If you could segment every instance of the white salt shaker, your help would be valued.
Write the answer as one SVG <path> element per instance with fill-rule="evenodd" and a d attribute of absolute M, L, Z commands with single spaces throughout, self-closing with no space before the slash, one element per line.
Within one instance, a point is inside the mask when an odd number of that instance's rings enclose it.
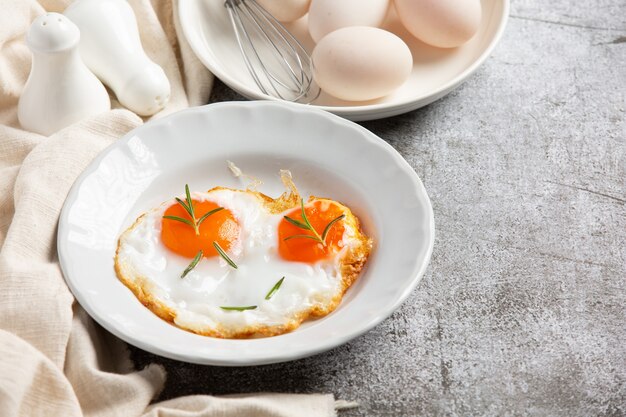
<path fill-rule="evenodd" d="M 80 32 L 76 25 L 59 13 L 48 13 L 34 20 L 25 39 L 33 54 L 31 71 L 18 103 L 18 118 L 23 128 L 47 136 L 86 117 L 110 110 L 110 100 L 106 90 L 102 84 L 83 62 L 78 51 Z"/>
<path fill-rule="evenodd" d="M 126 0 L 75 0 L 63 13 L 78 26 L 81 32 L 80 53 L 87 66 L 108 86 L 114 91 L 120 103 L 137 114 L 146 116 L 155 114 L 165 106 L 170 96 L 170 84 L 162 68 L 147 57 L 141 45 L 136 19 L 132 9 Z"/>

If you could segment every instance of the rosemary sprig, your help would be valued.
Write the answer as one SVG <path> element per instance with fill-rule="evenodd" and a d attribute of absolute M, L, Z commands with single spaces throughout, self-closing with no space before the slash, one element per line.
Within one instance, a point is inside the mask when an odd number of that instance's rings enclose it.
<path fill-rule="evenodd" d="M 301 199 L 301 215 L 308 229 L 314 233 L 315 237 L 317 237 L 321 243 L 325 246 L 325 243 L 321 237 L 313 227 L 309 221 L 307 216 L 306 215 L 303 199 Z"/>
<path fill-rule="evenodd" d="M 267 294 L 265 297 L 265 300 L 270 300 L 272 296 L 276 293 L 281 286 L 285 278 L 284 275 L 272 288 Z"/>
<path fill-rule="evenodd" d="M 327 224 L 321 236 L 319 234 L 311 224 L 306 215 L 303 199 L 301 199 L 301 215 L 303 222 L 294 219 L 284 215 L 284 219 L 295 226 L 302 229 L 311 231 L 314 234 L 312 235 L 299 234 L 287 237 L 283 240 L 288 240 L 296 238 L 305 238 L 314 240 L 320 243 L 326 248 L 326 238 L 333 225 L 337 222 L 345 218 L 345 213 L 332 220 Z"/>
<path fill-rule="evenodd" d="M 228 311 L 238 311 L 253 310 L 257 308 L 256 304 L 252 306 L 220 306 L 221 309 Z"/>
<path fill-rule="evenodd" d="M 221 247 L 217 241 L 213 241 L 213 245 L 218 253 L 229 265 L 235 269 L 239 268 L 238 267 L 235 263 L 226 253 Z"/>
<path fill-rule="evenodd" d="M 184 201 L 179 198 L 174 199 L 183 207 L 183 209 L 187 212 L 191 218 L 191 220 L 182 218 L 177 216 L 171 216 L 167 215 L 162 217 L 167 219 L 181 222 L 193 227 L 196 235 L 199 235 L 199 228 L 203 221 L 211 215 L 224 209 L 223 207 L 219 207 L 210 211 L 206 213 L 198 219 L 196 219 L 192 200 L 188 184 L 186 184 L 185 187 L 186 201 Z"/>
<path fill-rule="evenodd" d="M 332 226 L 337 222 L 345 218 L 345 214 L 342 214 L 328 223 L 323 232 L 321 237 L 324 242 Z"/>
<path fill-rule="evenodd" d="M 202 258 L 203 256 L 203 252 L 201 249 L 196 255 L 192 261 L 183 272 L 180 278 L 184 278 L 189 272 L 195 268 Z"/>

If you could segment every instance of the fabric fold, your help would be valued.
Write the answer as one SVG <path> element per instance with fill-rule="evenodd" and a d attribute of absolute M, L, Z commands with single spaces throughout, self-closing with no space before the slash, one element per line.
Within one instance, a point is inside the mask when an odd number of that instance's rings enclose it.
<path fill-rule="evenodd" d="M 5 0 L 0 18 L 0 249 L 0 417 L 29 416 L 99 417 L 168 416 L 239 416 L 272 417 L 295 416 L 329 417 L 335 414 L 335 404 L 332 395 L 261 394 L 220 398 L 203 395 L 182 397 L 150 405 L 163 388 L 167 374 L 161 366 L 150 365 L 140 371 L 133 368 L 126 344 L 97 325 L 75 301 L 64 280 L 59 266 L 56 245 L 58 219 L 66 197 L 74 181 L 101 151 L 146 120 L 125 109 L 112 97 L 114 109 L 79 122 L 47 137 L 22 130 L 17 119 L 17 103 L 30 69 L 30 53 L 23 40 L 33 19 L 47 11 L 62 12 L 70 2 L 66 0 Z M 149 57 L 163 67 L 170 81 L 172 92 L 169 104 L 157 117 L 207 102 L 213 78 L 193 54 L 177 21 L 177 4 L 166 1 L 130 0 L 137 18 L 143 45 Z"/>

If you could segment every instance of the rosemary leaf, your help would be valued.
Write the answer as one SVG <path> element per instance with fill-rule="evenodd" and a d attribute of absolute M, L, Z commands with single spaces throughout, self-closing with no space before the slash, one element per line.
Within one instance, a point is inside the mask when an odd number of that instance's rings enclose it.
<path fill-rule="evenodd" d="M 190 212 L 190 214 L 195 223 L 196 222 L 195 217 L 193 205 L 192 201 L 188 184 L 186 184 L 185 187 L 186 196 L 187 202 Z"/>
<path fill-rule="evenodd" d="M 162 217 L 165 219 L 166 219 L 178 221 L 186 224 L 193 227 L 194 226 L 192 222 L 190 220 L 175 216 L 171 216 L 167 215 Z"/>
<path fill-rule="evenodd" d="M 287 216 L 284 216 L 284 219 L 295 226 L 306 230 L 310 230 L 308 226 L 307 225 L 300 222 Z"/>
<path fill-rule="evenodd" d="M 219 207 L 217 208 L 212 210 L 206 213 L 197 220 L 197 226 L 199 227 L 204 220 L 213 214 L 220 211 L 224 209 L 223 207 Z"/>
<path fill-rule="evenodd" d="M 305 238 L 314 240 L 320 243 L 322 243 L 317 237 L 310 235 L 305 235 L 301 234 L 299 235 L 294 235 L 287 237 L 283 239 L 285 241 L 296 238 Z"/>
<path fill-rule="evenodd" d="M 218 253 L 229 265 L 235 269 L 239 268 L 238 267 L 235 263 L 226 253 L 221 247 L 216 240 L 215 242 L 214 240 L 213 245 Z"/>
<path fill-rule="evenodd" d="M 181 205 L 190 216 L 192 216 L 192 213 L 190 209 L 185 202 L 180 199 L 181 198 L 175 197 L 176 201 Z"/>
<path fill-rule="evenodd" d="M 313 230 L 313 228 L 308 219 L 306 215 L 303 199 L 301 199 L 301 214 L 302 218 L 307 226 L 309 230 Z"/>
<path fill-rule="evenodd" d="M 189 265 L 183 272 L 180 278 L 184 278 L 189 272 L 195 268 L 202 258 L 203 256 L 203 252 L 204 251 L 200 250 Z"/>
<path fill-rule="evenodd" d="M 324 242 L 326 241 L 326 238 L 333 224 L 345 218 L 345 214 L 342 214 L 328 223 L 323 232 L 321 237 Z"/>
<path fill-rule="evenodd" d="M 272 296 L 276 293 L 281 286 L 285 278 L 284 275 L 272 288 L 267 294 L 265 297 L 265 300 L 270 300 Z"/>
<path fill-rule="evenodd" d="M 239 311 L 252 310 L 257 308 L 257 306 L 255 305 L 253 306 L 220 306 L 221 309 L 228 311 Z"/>

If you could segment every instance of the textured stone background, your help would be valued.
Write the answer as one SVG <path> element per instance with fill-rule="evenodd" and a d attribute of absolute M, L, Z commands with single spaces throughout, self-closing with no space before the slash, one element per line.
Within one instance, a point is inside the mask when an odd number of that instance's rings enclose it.
<path fill-rule="evenodd" d="M 342 417 L 420 415 L 550 415 L 555 416 L 626 415 L 626 76 L 626 3 L 622 0 L 517 0 L 513 1 L 510 23 L 502 41 L 486 64 L 458 90 L 428 107 L 398 117 L 362 124 L 394 146 L 412 165 L 424 182 L 434 205 L 437 234 L 432 262 L 420 286 L 397 312 L 371 332 L 333 351 L 295 362 L 260 367 L 240 368 L 203 367 L 165 359 L 133 348 L 133 357 L 138 367 L 154 361 L 165 365 L 170 375 L 161 399 L 187 394 L 219 394 L 265 391 L 292 392 L 333 392 L 337 398 L 360 401 L 361 407 L 340 413 Z M 240 99 L 218 82 L 211 101 Z"/>

